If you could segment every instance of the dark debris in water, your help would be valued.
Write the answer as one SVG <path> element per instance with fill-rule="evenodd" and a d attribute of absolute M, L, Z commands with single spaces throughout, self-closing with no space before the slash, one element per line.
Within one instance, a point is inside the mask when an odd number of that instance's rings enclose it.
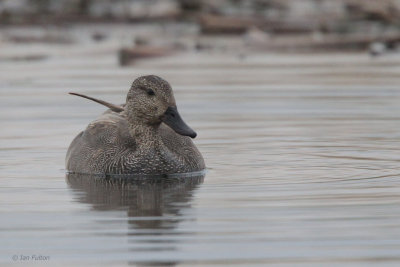
<path fill-rule="evenodd" d="M 16 56 L 0 57 L 0 61 L 39 61 L 47 59 L 50 56 L 46 55 L 38 54 L 36 55 L 26 55 Z"/>

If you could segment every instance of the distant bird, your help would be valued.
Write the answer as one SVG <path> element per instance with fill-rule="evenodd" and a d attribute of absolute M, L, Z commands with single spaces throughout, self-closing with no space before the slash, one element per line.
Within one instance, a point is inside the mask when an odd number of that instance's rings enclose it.
<path fill-rule="evenodd" d="M 371 56 L 375 57 L 381 55 L 387 51 L 387 47 L 385 43 L 376 41 L 377 42 L 372 42 L 369 47 L 369 52 Z"/>
<path fill-rule="evenodd" d="M 94 121 L 89 124 L 86 129 L 77 135 L 70 145 L 66 157 L 66 168 L 69 172 L 76 173 L 101 174 L 169 174 L 201 171 L 205 169 L 205 164 L 201 154 L 193 143 L 191 139 L 196 137 L 196 133 L 183 121 L 177 109 L 171 86 L 168 82 L 157 76 L 151 75 L 137 78 L 133 83 L 127 95 L 126 103 L 121 106 L 76 93 L 69 93 L 92 100 L 110 108 Z"/>

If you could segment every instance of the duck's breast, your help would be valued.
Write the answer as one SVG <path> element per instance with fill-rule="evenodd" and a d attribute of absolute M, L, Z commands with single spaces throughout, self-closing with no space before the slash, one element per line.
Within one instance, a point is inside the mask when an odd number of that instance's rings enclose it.
<path fill-rule="evenodd" d="M 170 151 L 180 159 L 184 166 L 177 172 L 187 172 L 200 171 L 205 169 L 205 165 L 204 160 L 201 154 L 195 145 L 190 137 L 180 135 L 175 132 L 169 127 L 163 123 L 161 123 L 159 131 L 163 142 L 166 148 Z"/>

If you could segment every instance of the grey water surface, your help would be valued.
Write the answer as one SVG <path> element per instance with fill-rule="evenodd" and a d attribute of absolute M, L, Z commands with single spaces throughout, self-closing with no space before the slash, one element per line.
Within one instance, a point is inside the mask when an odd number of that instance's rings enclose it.
<path fill-rule="evenodd" d="M 400 55 L 373 59 L 363 54 L 248 55 L 244 58 L 231 54 L 186 53 L 164 58 L 139 61 L 131 67 L 118 68 L 115 50 L 117 44 L 110 41 L 103 44 L 57 45 L 6 45 L 1 55 L 22 52 L 49 54 L 47 58 L 35 61 L 16 61 L 0 60 L 0 241 L 0 263 L 6 265 L 26 261 L 69 266 L 73 263 L 87 266 L 134 265 L 203 266 L 207 265 L 246 266 L 282 265 L 321 266 L 349 265 L 355 266 L 400 264 Z M 195 142 L 205 158 L 208 170 L 204 180 L 174 185 L 114 185 L 81 180 L 75 183 L 66 181 L 64 159 L 69 143 L 92 120 L 104 110 L 103 106 L 66 94 L 72 90 L 116 103 L 123 103 L 132 79 L 144 74 L 156 74 L 168 80 L 172 85 L 181 115 L 198 134 Z M 49 257 L 41 260 L 34 260 L 32 255 Z"/>

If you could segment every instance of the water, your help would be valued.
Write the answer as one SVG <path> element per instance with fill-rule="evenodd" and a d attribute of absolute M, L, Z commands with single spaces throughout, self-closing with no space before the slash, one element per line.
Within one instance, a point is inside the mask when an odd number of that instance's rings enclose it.
<path fill-rule="evenodd" d="M 267 264 L 294 266 L 351 265 L 400 265 L 400 156 L 398 147 L 400 139 L 400 95 L 399 84 L 400 56 L 388 56 L 373 60 L 363 54 L 299 55 L 248 55 L 244 60 L 232 54 L 187 54 L 139 62 L 130 68 L 119 68 L 114 52 L 119 43 L 110 40 L 96 45 L 89 43 L 69 45 L 20 45 L 4 44 L 0 57 L 14 53 L 48 53 L 48 58 L 36 61 L 0 61 L 0 145 L 0 236 L 0 263 L 6 265 L 18 262 L 70 265 L 75 262 L 86 266 L 133 265 L 203 266 L 208 265 L 263 266 Z M 92 120 L 104 110 L 102 106 L 66 94 L 71 90 L 121 104 L 132 80 L 144 74 L 158 74 L 172 83 L 179 109 L 184 119 L 198 134 L 195 142 L 205 158 L 208 170 L 205 178 L 183 184 L 123 185 L 95 183 L 66 183 L 64 159 L 69 142 Z M 33 255 L 42 256 L 42 260 L 33 260 Z"/>

